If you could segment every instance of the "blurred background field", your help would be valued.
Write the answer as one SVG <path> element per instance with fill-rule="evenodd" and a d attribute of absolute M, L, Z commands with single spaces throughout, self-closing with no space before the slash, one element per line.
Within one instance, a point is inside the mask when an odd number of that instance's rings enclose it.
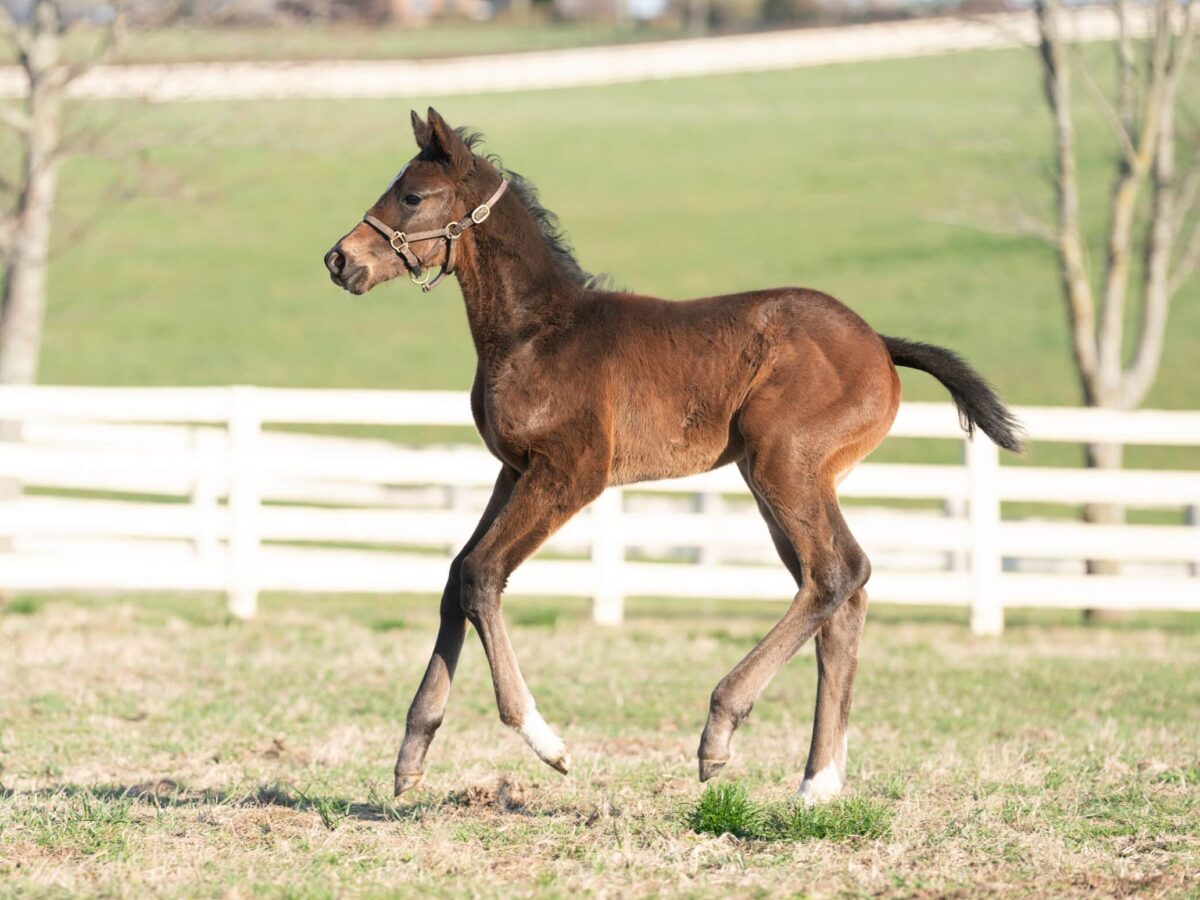
<path fill-rule="evenodd" d="M 533 178 L 571 235 L 583 265 L 634 291 L 681 299 L 788 283 L 818 288 L 843 299 L 879 330 L 960 349 L 1013 403 L 1072 404 L 1080 399 L 1066 349 L 1066 325 L 1050 250 L 1029 239 L 990 233 L 984 228 L 1018 202 L 1045 208 L 1047 189 L 1038 161 L 1049 153 L 1048 126 L 1027 52 L 999 52 L 622 86 L 438 100 L 439 110 L 453 123 L 477 127 L 508 166 Z M 473 349 L 455 286 L 428 297 L 397 281 L 362 299 L 343 296 L 325 278 L 320 257 L 374 199 L 414 150 L 404 100 L 147 105 L 89 104 L 85 113 L 146 139 L 163 192 L 114 203 L 105 194 L 120 174 L 104 161 L 76 160 L 64 171 L 62 227 L 55 251 L 42 381 L 67 384 L 253 384 L 343 387 L 467 388 L 474 372 Z M 1200 352 L 1200 285 L 1192 284 L 1176 304 L 1161 375 L 1147 405 L 1186 409 L 1200 394 L 1200 371 L 1187 363 Z M 1095 109 L 1081 122 L 1085 186 L 1100 199 L 1110 187 L 1098 174 L 1108 158 L 1106 125 Z M 941 400 L 942 390 L 925 375 L 905 373 L 906 397 Z M 74 240 L 70 222 L 102 221 Z"/>
<path fill-rule="evenodd" d="M 559 214 L 586 268 L 609 273 L 618 288 L 679 299 L 780 285 L 804 285 L 837 295 L 881 331 L 955 347 L 1016 404 L 1071 405 L 1079 402 L 1052 250 L 1028 237 L 1003 233 L 1015 211 L 1032 209 L 1049 218 L 1049 181 L 1039 162 L 1050 154 L 1049 127 L 1028 51 L 1013 50 L 630 85 L 440 99 L 437 104 L 450 121 L 484 131 L 487 149 L 539 184 L 544 202 Z M 81 103 L 80 116 L 146 145 L 136 171 L 140 193 L 125 200 L 130 168 L 97 159 L 74 160 L 64 171 L 41 379 L 59 384 L 198 385 L 228 383 L 313 387 L 468 388 L 474 373 L 474 351 L 455 284 L 427 297 L 404 282 L 389 283 L 365 298 L 349 298 L 327 282 L 320 257 L 375 199 L 413 150 L 404 100 L 293 100 L 268 103 Z M 1187 362 L 1200 352 L 1200 282 L 1190 284 L 1175 303 L 1162 367 L 1147 406 L 1187 409 L 1200 394 L 1200 371 Z M 1110 134 L 1100 106 L 1084 104 L 1080 122 L 1082 182 L 1092 202 L 1106 198 Z M 1129 448 L 1130 465 L 1200 468 L 1200 457 L 1189 448 Z M 893 440 L 876 452 L 875 459 L 952 461 L 958 448 Z M 922 373 L 902 371 L 906 399 L 943 400 L 942 387 Z M 1083 450 L 1047 444 L 1029 458 L 1040 465 L 1079 461 Z M 464 433 L 427 429 L 407 433 L 410 439 L 471 438 Z M 1098 241 L 1105 223 L 1098 214 L 1086 224 Z M 1105 65 L 1104 48 L 1092 47 L 1094 63 Z"/>

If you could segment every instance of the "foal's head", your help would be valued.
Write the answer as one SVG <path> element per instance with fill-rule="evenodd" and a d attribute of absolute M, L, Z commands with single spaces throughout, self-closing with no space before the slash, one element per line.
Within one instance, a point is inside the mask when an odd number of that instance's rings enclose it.
<path fill-rule="evenodd" d="M 501 175 L 487 159 L 474 154 L 466 141 L 431 107 L 426 121 L 413 111 L 412 124 L 419 152 L 401 170 L 368 213 L 394 231 L 412 234 L 441 228 L 451 222 L 463 219 L 497 189 Z M 335 244 L 323 259 L 333 282 L 353 294 L 363 294 L 375 286 L 408 272 L 408 266 L 386 237 L 366 222 L 361 222 Z M 450 251 L 446 240 L 431 240 L 411 243 L 410 250 L 423 268 L 444 267 Z"/>

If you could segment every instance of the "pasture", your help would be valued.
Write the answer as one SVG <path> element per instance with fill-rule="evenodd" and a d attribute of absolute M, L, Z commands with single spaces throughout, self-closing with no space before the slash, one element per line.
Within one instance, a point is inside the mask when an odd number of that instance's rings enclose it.
<path fill-rule="evenodd" d="M 956 614 L 873 611 L 866 631 L 850 734 L 850 798 L 813 816 L 790 806 L 807 747 L 816 665 L 808 647 L 775 680 L 735 739 L 734 758 L 716 784 L 734 786 L 698 805 L 694 754 L 711 687 L 781 612 L 780 605 L 638 604 L 620 631 L 592 626 L 578 604 L 509 602 L 514 642 L 547 720 L 559 726 L 576 760 L 566 779 L 545 767 L 497 719 L 486 662 L 470 635 L 444 725 L 431 751 L 426 780 L 403 805 L 391 801 L 391 772 L 405 708 L 419 677 L 435 630 L 434 599 L 268 598 L 257 621 L 228 621 L 219 597 L 137 599 L 19 598 L 0 615 L 0 882 L 5 893 L 197 896 L 391 893 L 455 896 L 568 895 L 646 896 L 678 891 L 694 896 L 893 894 L 1176 895 L 1200 890 L 1200 738 L 1197 629 L 1188 617 L 1143 618 L 1122 628 L 1082 630 L 1054 618 L 1016 616 L 1004 641 L 974 640 Z M 737 810 L 741 792 L 766 815 L 757 822 Z"/>

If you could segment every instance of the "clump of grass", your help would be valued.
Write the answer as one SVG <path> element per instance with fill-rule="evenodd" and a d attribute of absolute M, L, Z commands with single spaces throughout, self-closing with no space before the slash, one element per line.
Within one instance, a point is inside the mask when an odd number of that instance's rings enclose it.
<path fill-rule="evenodd" d="M 84 790 L 77 793 L 64 792 L 53 798 L 51 803 L 31 816 L 30 823 L 35 843 L 47 849 L 64 850 L 91 856 L 119 856 L 126 852 L 129 836 L 134 827 L 131 811 L 133 800 L 126 796 L 107 796 Z"/>
<path fill-rule="evenodd" d="M 689 824 L 695 832 L 718 835 L 731 834 L 737 837 L 753 838 L 760 837 L 766 818 L 763 808 L 751 799 L 742 785 L 731 783 L 709 785 L 689 815 Z"/>
<path fill-rule="evenodd" d="M 372 630 L 379 632 L 385 632 L 408 629 L 409 625 L 404 619 L 399 618 L 390 618 L 373 621 L 371 625 Z"/>
<path fill-rule="evenodd" d="M 316 811 L 324 827 L 329 831 L 335 831 L 341 823 L 351 815 L 351 802 L 312 794 L 297 788 L 296 792 L 302 802 L 296 808 Z"/>
<path fill-rule="evenodd" d="M 0 613 L 11 615 L 18 615 L 31 616 L 39 612 L 43 604 L 41 598 L 30 596 L 19 596 L 6 603 L 0 603 Z"/>
<path fill-rule="evenodd" d="M 884 804 L 866 797 L 854 797 L 811 806 L 796 802 L 766 805 L 757 804 L 740 784 L 719 784 L 709 786 L 695 806 L 688 813 L 688 824 L 695 832 L 719 835 L 729 834 L 742 838 L 769 841 L 799 841 L 810 840 L 843 841 L 855 838 L 882 839 L 890 834 L 892 813 Z"/>
<path fill-rule="evenodd" d="M 842 841 L 859 837 L 875 840 L 883 839 L 890 834 L 892 814 L 888 807 L 867 797 L 852 797 L 807 807 L 804 803 L 793 803 L 779 813 L 771 824 L 780 839 Z"/>

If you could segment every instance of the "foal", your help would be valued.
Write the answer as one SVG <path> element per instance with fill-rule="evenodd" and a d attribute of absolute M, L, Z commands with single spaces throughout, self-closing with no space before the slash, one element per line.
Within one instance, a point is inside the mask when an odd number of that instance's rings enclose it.
<path fill-rule="evenodd" d="M 1010 451 L 1021 447 L 1014 419 L 984 380 L 948 349 L 879 335 L 850 309 L 827 295 L 801 288 L 782 288 L 680 302 L 604 290 L 574 260 L 554 216 L 539 205 L 533 186 L 472 150 L 475 138 L 453 129 L 431 108 L 426 119 L 412 113 L 417 152 L 364 217 L 324 258 L 333 282 L 356 295 L 406 273 L 427 291 L 451 273 L 459 279 L 478 360 L 470 402 L 483 441 L 502 464 L 491 499 L 475 531 L 450 566 L 433 655 L 411 705 L 395 771 L 397 795 L 419 784 L 429 743 L 442 720 L 468 622 L 477 629 L 489 662 L 501 720 L 520 733 L 543 761 L 565 774 L 571 762 L 563 742 L 541 717 L 518 665 L 501 613 L 501 594 L 512 571 L 565 522 L 611 485 L 682 476 L 736 463 L 799 590 L 782 619 L 714 689 L 698 752 L 700 780 L 708 780 L 729 761 L 731 736 L 770 680 L 811 636 L 817 641 L 818 685 L 812 741 L 800 794 L 810 802 L 839 794 L 846 779 L 846 729 L 871 564 L 843 521 L 834 486 L 887 435 L 901 400 L 896 364 L 925 370 L 948 388 L 968 432 L 977 427 Z"/>

